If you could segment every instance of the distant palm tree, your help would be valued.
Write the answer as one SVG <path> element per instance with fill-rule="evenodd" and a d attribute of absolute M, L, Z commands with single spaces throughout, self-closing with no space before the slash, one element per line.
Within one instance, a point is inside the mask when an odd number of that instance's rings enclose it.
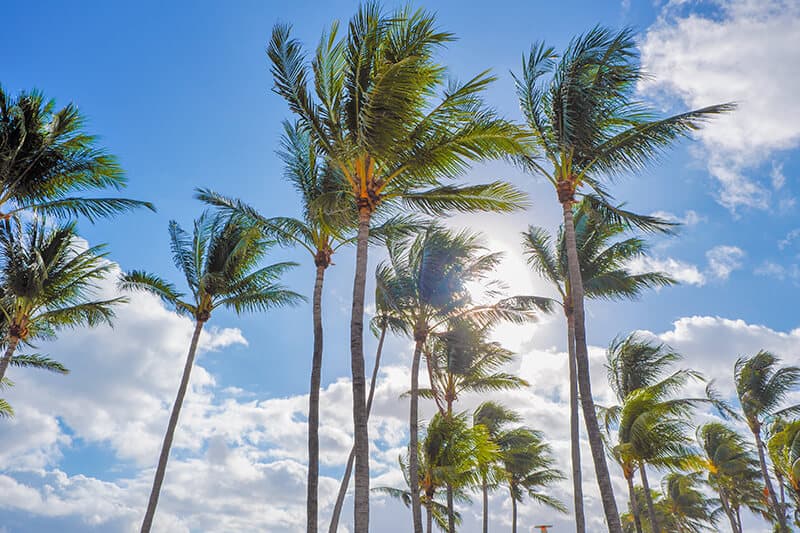
<path fill-rule="evenodd" d="M 566 507 L 557 499 L 544 492 L 551 485 L 565 478 L 555 467 L 555 463 L 550 446 L 544 440 L 541 432 L 522 427 L 504 432 L 498 439 L 504 470 L 505 482 L 509 489 L 512 507 L 512 533 L 517 533 L 517 505 L 524 500 L 525 496 L 536 502 L 561 512 L 566 512 Z"/>
<path fill-rule="evenodd" d="M 800 528 L 800 420 L 794 420 L 789 422 L 779 421 L 771 431 L 771 435 L 767 443 L 767 447 L 772 462 L 777 473 L 783 481 L 781 488 L 781 494 L 783 494 L 785 485 L 794 501 L 794 523 Z M 785 502 L 781 501 L 782 507 L 786 508 Z"/>
<path fill-rule="evenodd" d="M 655 161 L 658 155 L 680 138 L 685 137 L 712 116 L 731 110 L 732 105 L 716 105 L 666 118 L 659 118 L 643 104 L 634 100 L 637 83 L 642 77 L 633 30 L 627 29 L 617 31 L 597 27 L 573 39 L 561 57 L 543 44 L 536 44 L 524 59 L 521 74 L 515 77 L 517 92 L 527 128 L 533 139 L 529 153 L 520 159 L 524 168 L 547 179 L 554 187 L 562 210 L 575 328 L 575 346 L 580 396 L 606 520 L 611 533 L 620 533 L 621 527 L 592 396 L 585 326 L 584 293 L 573 216 L 573 207 L 577 195 L 594 192 L 597 200 L 607 204 L 608 196 L 601 182 L 606 176 L 638 171 Z"/>
<path fill-rule="evenodd" d="M 574 218 L 576 241 L 585 296 L 590 299 L 635 299 L 643 290 L 674 284 L 674 280 L 662 272 L 632 273 L 629 268 L 630 261 L 647 253 L 646 241 L 636 237 L 621 239 L 631 221 L 638 220 L 648 227 L 668 229 L 669 224 L 654 217 L 642 217 L 617 208 L 615 217 L 619 216 L 628 223 L 607 220 L 603 211 L 596 211 L 588 200 L 584 200 L 574 208 Z M 531 226 L 523 234 L 523 246 L 529 265 L 556 289 L 567 323 L 568 356 L 569 360 L 571 452 L 574 506 L 577 531 L 585 531 L 581 472 L 577 370 L 575 357 L 574 320 L 572 301 L 568 279 L 568 265 L 563 226 L 554 243 L 548 231 L 543 228 Z"/>
<path fill-rule="evenodd" d="M 285 99 L 301 127 L 311 135 L 331 164 L 341 171 L 359 214 L 351 323 L 351 359 L 355 447 L 355 532 L 367 533 L 369 518 L 369 445 L 366 410 L 366 383 L 363 347 L 363 319 L 369 233 L 372 216 L 379 210 L 391 210 L 402 204 L 437 216 L 456 211 L 510 211 L 523 205 L 524 194 L 504 182 L 460 187 L 448 183 L 465 169 L 470 162 L 500 158 L 520 150 L 519 129 L 482 104 L 482 92 L 494 79 L 483 73 L 464 83 L 445 84 L 445 69 L 434 60 L 435 52 L 454 37 L 437 29 L 433 14 L 405 7 L 387 14 L 376 2 L 363 3 L 348 25 L 346 36 L 338 36 L 338 22 L 323 34 L 310 65 L 300 43 L 292 37 L 289 25 L 275 25 L 268 48 L 277 93 Z M 415 533 L 422 531 L 421 509 L 413 505 Z"/>
<path fill-rule="evenodd" d="M 497 444 L 502 435 L 508 430 L 508 425 L 518 423 L 522 419 L 518 414 L 497 403 L 489 401 L 481 404 L 475 411 L 473 415 L 473 426 L 481 425 L 485 427 L 491 440 Z M 482 495 L 482 533 L 488 533 L 488 498 L 489 490 L 497 487 L 504 478 L 501 457 L 497 457 L 478 465 Z"/>
<path fill-rule="evenodd" d="M 652 527 L 649 518 L 645 517 L 643 524 L 643 530 L 647 533 L 653 533 L 660 530 L 678 533 L 699 533 L 710 530 L 716 522 L 716 516 L 714 512 L 716 500 L 705 495 L 701 488 L 699 474 L 695 473 L 686 474 L 678 473 L 670 473 L 662 481 L 661 492 L 651 491 L 650 498 L 654 503 L 655 512 L 662 529 L 657 530 Z M 635 513 L 644 514 L 641 503 L 647 499 L 642 488 L 637 485 L 636 489 L 637 501 L 640 507 L 638 511 L 629 508 L 632 512 L 622 515 L 623 529 L 627 532 L 634 532 L 634 522 L 633 517 Z"/>
<path fill-rule="evenodd" d="M 522 321 L 530 319 L 534 310 L 548 308 L 549 302 L 540 298 L 520 297 L 505 299 L 493 304 L 481 305 L 475 302 L 467 286 L 470 282 L 480 282 L 492 288 L 487 279 L 499 263 L 502 253 L 487 253 L 478 235 L 467 232 L 455 233 L 434 225 L 413 239 L 393 239 L 388 242 L 388 261 L 379 266 L 379 277 L 384 280 L 384 288 L 395 304 L 394 313 L 400 321 L 402 332 L 415 341 L 411 372 L 410 409 L 409 421 L 410 443 L 409 470 L 412 481 L 418 474 L 417 458 L 414 453 L 418 442 L 418 411 L 419 389 L 418 382 L 421 357 L 431 335 L 445 331 L 454 320 L 471 320 L 480 325 L 488 325 L 500 320 Z M 419 504 L 419 498 L 412 492 L 412 508 Z M 494 291 L 488 293 L 494 297 Z"/>
<path fill-rule="evenodd" d="M 17 97 L 12 97 L 0 87 L 0 218 L 7 219 L 19 213 L 35 211 L 60 217 L 84 216 L 91 220 L 142 207 L 153 209 L 151 203 L 121 198 L 88 198 L 73 195 L 87 190 L 122 189 L 126 183 L 123 172 L 115 157 L 97 147 L 97 138 L 84 132 L 85 119 L 72 103 L 56 111 L 54 100 L 48 100 L 38 91 L 21 92 Z"/>
<path fill-rule="evenodd" d="M 173 260 L 176 266 L 184 274 L 190 292 L 188 298 L 170 283 L 155 275 L 141 271 L 133 271 L 122 276 L 120 287 L 125 290 L 142 290 L 156 295 L 178 312 L 193 318 L 195 326 L 176 399 L 172 409 L 141 531 L 147 533 L 151 529 L 180 412 L 187 390 L 201 331 L 215 309 L 223 307 L 238 313 L 266 310 L 297 303 L 303 298 L 279 284 L 281 275 L 295 264 L 280 263 L 259 267 L 271 244 L 264 239 L 260 230 L 239 218 L 205 213 L 195 222 L 192 236 L 183 230 L 175 221 L 170 222 L 169 230 Z"/>
<path fill-rule="evenodd" d="M 94 293 L 98 288 L 97 284 L 111 272 L 113 264 L 105 260 L 104 245 L 84 248 L 75 232 L 75 223 L 70 223 L 49 227 L 44 218 L 35 217 L 31 222 L 22 225 L 6 220 L 0 230 L 0 256 L 2 260 L 0 279 L 0 309 L 2 313 L 5 351 L 0 363 L 0 382 L 4 379 L 9 365 L 39 367 L 63 373 L 67 370 L 44 356 L 14 356 L 19 345 L 38 338 L 54 338 L 59 330 L 66 328 L 93 327 L 101 323 L 112 324 L 115 306 L 127 300 L 121 297 L 109 299 L 94 299 Z"/>
<path fill-rule="evenodd" d="M 734 368 L 734 379 L 737 393 L 745 420 L 754 436 L 762 474 L 767 491 L 769 502 L 780 531 L 788 532 L 785 514 L 778 502 L 768 471 L 761 431 L 765 420 L 778 417 L 791 416 L 800 412 L 800 405 L 784 406 L 784 402 L 789 393 L 800 385 L 800 367 L 792 366 L 780 367 L 780 359 L 769 352 L 762 350 L 750 358 L 744 357 L 737 359 Z"/>

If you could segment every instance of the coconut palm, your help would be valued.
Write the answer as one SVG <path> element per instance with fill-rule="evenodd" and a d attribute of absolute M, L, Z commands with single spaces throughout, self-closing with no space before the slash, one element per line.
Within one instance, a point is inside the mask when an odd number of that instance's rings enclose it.
<path fill-rule="evenodd" d="M 662 272 L 646 272 L 635 274 L 628 269 L 630 261 L 647 253 L 645 240 L 635 237 L 620 239 L 628 228 L 627 224 L 620 221 L 606 220 L 602 212 L 596 211 L 587 199 L 574 208 L 575 233 L 582 279 L 586 298 L 594 299 L 635 299 L 645 289 L 670 285 L 675 281 Z M 569 364 L 571 453 L 574 506 L 577 532 L 585 531 L 581 474 L 577 374 L 575 357 L 574 322 L 568 279 L 568 268 L 563 228 L 559 232 L 555 245 L 549 233 L 544 228 L 531 226 L 523 234 L 523 248 L 529 264 L 535 271 L 556 289 L 567 323 L 567 335 Z M 668 229 L 668 223 L 649 216 L 648 227 Z M 643 218 L 624 211 L 619 206 L 615 211 L 629 221 Z"/>
<path fill-rule="evenodd" d="M 0 381 L 4 378 L 9 366 L 38 366 L 57 371 L 66 371 L 46 358 L 37 356 L 17 357 L 15 363 L 14 355 L 19 346 L 40 338 L 53 339 L 59 330 L 66 328 L 93 327 L 102 323 L 112 324 L 115 305 L 125 302 L 125 298 L 95 299 L 99 284 L 113 269 L 113 264 L 105 260 L 106 254 L 102 245 L 85 248 L 81 243 L 72 222 L 51 227 L 44 218 L 36 217 L 30 222 L 22 225 L 6 220 L 0 230 L 0 256 L 3 260 L 0 290 L 0 308 L 3 318 L 3 336 L 4 354 L 0 362 Z"/>
<path fill-rule="evenodd" d="M 388 261 L 379 266 L 379 276 L 384 280 L 385 288 L 395 306 L 393 311 L 399 320 L 401 332 L 415 341 L 411 372 L 410 409 L 409 433 L 410 439 L 409 473 L 412 480 L 418 476 L 418 464 L 413 450 L 417 450 L 419 388 L 418 381 L 421 356 L 430 336 L 448 330 L 448 325 L 457 319 L 470 320 L 481 326 L 487 326 L 499 320 L 511 320 L 518 321 L 530 319 L 534 309 L 548 309 L 548 301 L 530 297 L 504 299 L 495 304 L 479 305 L 467 289 L 467 283 L 480 282 L 487 287 L 494 287 L 487 279 L 499 262 L 503 254 L 486 252 L 478 235 L 467 232 L 454 233 L 433 225 L 414 239 L 393 239 L 388 242 Z M 412 508 L 420 505 L 418 497 L 412 491 Z M 495 296 L 495 290 L 489 290 L 488 295 Z M 421 508 L 414 516 L 421 516 Z"/>
<path fill-rule="evenodd" d="M 365 399 L 366 389 L 363 348 L 363 315 L 370 223 L 377 210 L 389 210 L 404 205 L 438 215 L 454 211 L 507 211 L 520 207 L 525 196 L 504 182 L 461 187 L 450 184 L 471 162 L 500 157 L 519 150 L 519 129 L 483 105 L 480 95 L 494 79 L 483 73 L 463 83 L 445 83 L 445 69 L 434 60 L 435 52 L 454 37 L 438 30 L 432 14 L 405 8 L 387 14 L 376 2 L 363 3 L 348 25 L 346 35 L 339 36 L 337 22 L 322 37 L 309 67 L 302 45 L 292 37 L 289 25 L 275 25 L 268 48 L 277 93 L 284 97 L 302 129 L 308 131 L 330 163 L 342 173 L 358 213 L 358 227 L 351 324 L 351 362 L 356 455 L 355 476 L 355 532 L 364 533 L 369 529 L 369 445 Z M 414 533 L 421 533 L 422 521 L 418 506 L 414 506 Z"/>
<path fill-rule="evenodd" d="M 800 526 L 800 419 L 788 422 L 780 421 L 771 428 L 771 435 L 767 443 L 767 448 L 776 472 L 780 477 L 794 502 L 794 520 L 796 525 Z M 785 501 L 781 501 L 782 507 L 786 509 Z M 781 486 L 781 494 L 784 494 L 784 486 Z"/>
<path fill-rule="evenodd" d="M 122 276 L 119 286 L 125 290 L 142 290 L 156 295 L 178 312 L 191 317 L 195 324 L 180 384 L 164 438 L 151 492 L 141 529 L 143 533 L 150 531 L 164 478 L 170 450 L 188 385 L 201 332 L 213 311 L 221 307 L 230 309 L 237 313 L 267 310 L 297 303 L 303 298 L 280 284 L 280 276 L 292 267 L 294 263 L 280 263 L 259 267 L 270 246 L 258 228 L 238 218 L 204 213 L 194 224 L 193 234 L 189 234 L 174 221 L 170 222 L 169 231 L 171 249 L 175 266 L 184 274 L 189 290 L 188 296 L 180 292 L 169 282 L 155 275 L 142 271 L 133 271 Z"/>
<path fill-rule="evenodd" d="M 497 403 L 489 401 L 481 404 L 473 414 L 473 426 L 481 425 L 485 427 L 491 440 L 496 443 L 508 429 L 508 425 L 518 423 L 522 419 L 518 414 Z M 482 533 L 488 533 L 488 498 L 489 490 L 497 487 L 500 481 L 504 479 L 500 457 L 478 465 L 482 498 Z"/>
<path fill-rule="evenodd" d="M 709 530 L 716 522 L 716 515 L 714 509 L 717 503 L 714 498 L 709 498 L 701 491 L 699 473 L 670 473 L 662 481 L 661 492 L 651 491 L 650 498 L 654 503 L 655 512 L 659 523 L 665 531 L 680 533 L 698 533 Z M 640 507 L 637 512 L 629 508 L 632 512 L 622 515 L 623 529 L 627 532 L 635 532 L 634 513 L 645 514 L 642 504 L 646 499 L 642 487 L 636 486 L 636 500 Z M 643 522 L 643 530 L 647 533 L 652 533 L 657 530 L 652 528 L 649 520 L 646 516 Z"/>
<path fill-rule="evenodd" d="M 729 520 L 732 533 L 743 533 L 740 518 L 739 507 L 748 507 L 754 514 L 765 515 L 767 510 L 762 502 L 763 486 L 758 461 L 754 455 L 752 449 L 740 435 L 722 423 L 710 422 L 698 428 L 696 434 L 701 453 L 699 464 L 706 475 L 706 482 L 718 495 L 721 510 Z"/>
<path fill-rule="evenodd" d="M 555 463 L 550 446 L 544 441 L 542 433 L 525 427 L 521 427 L 504 432 L 498 439 L 503 465 L 505 481 L 510 493 L 512 508 L 512 533 L 517 532 L 517 506 L 527 497 L 535 502 L 565 513 L 567 508 L 557 499 L 543 492 L 553 484 L 563 479 L 563 474 L 554 467 Z"/>
<path fill-rule="evenodd" d="M 732 105 L 716 105 L 666 118 L 659 118 L 643 104 L 634 100 L 637 83 L 642 77 L 633 30 L 615 31 L 597 27 L 571 41 L 561 57 L 543 44 L 535 44 L 524 59 L 521 73 L 515 77 L 517 92 L 527 128 L 533 139 L 529 153 L 519 159 L 526 169 L 547 179 L 554 187 L 562 210 L 575 329 L 575 344 L 580 397 L 606 519 L 611 533 L 619 533 L 621 528 L 592 397 L 585 326 L 584 295 L 573 216 L 573 206 L 578 195 L 595 192 L 608 205 L 603 183 L 605 177 L 637 171 L 656 160 L 657 156 L 676 141 L 694 131 L 708 118 L 732 109 Z"/>
<path fill-rule="evenodd" d="M 123 172 L 115 157 L 98 147 L 96 137 L 85 132 L 85 119 L 72 103 L 56 111 L 54 100 L 46 100 L 40 91 L 21 92 L 17 97 L 10 96 L 0 85 L 0 218 L 7 219 L 22 212 L 36 211 L 61 217 L 84 216 L 91 220 L 142 207 L 153 209 L 150 203 L 121 198 L 88 198 L 73 195 L 86 191 L 123 188 L 126 183 Z"/>
<path fill-rule="evenodd" d="M 767 467 L 764 445 L 761 432 L 764 422 L 778 417 L 791 416 L 800 412 L 800 405 L 784 406 L 787 395 L 800 385 L 800 367 L 792 366 L 780 367 L 780 359 L 769 352 L 763 350 L 751 357 L 740 357 L 736 362 L 734 368 L 734 379 L 737 393 L 745 420 L 754 437 L 761 470 L 771 509 L 781 531 L 788 531 L 785 514 L 778 502 Z"/>

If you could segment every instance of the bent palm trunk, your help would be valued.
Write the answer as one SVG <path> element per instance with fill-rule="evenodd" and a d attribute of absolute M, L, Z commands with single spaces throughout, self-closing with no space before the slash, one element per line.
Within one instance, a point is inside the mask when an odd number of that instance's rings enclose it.
<path fill-rule="evenodd" d="M 11 360 L 20 340 L 19 337 L 13 336 L 9 336 L 7 348 L 3 356 L 0 360 L 0 383 L 4 377 Z"/>
<path fill-rule="evenodd" d="M 583 502 L 580 448 L 579 415 L 577 373 L 575 354 L 574 325 L 570 304 L 568 300 L 565 304 L 570 309 L 566 314 L 568 329 L 568 340 L 570 407 L 571 462 L 572 466 L 573 491 L 576 527 L 576 533 L 585 533 L 585 519 Z"/>
<path fill-rule="evenodd" d="M 316 267 L 316 275 L 313 298 L 313 351 L 309 400 L 308 423 L 307 522 L 307 533 L 317 533 L 318 527 L 318 494 L 319 472 L 319 405 L 321 381 L 321 371 L 323 352 L 323 332 L 321 302 L 325 270 L 326 266 L 319 263 Z"/>
<path fill-rule="evenodd" d="M 642 484 L 645 496 L 645 500 L 647 505 L 651 531 L 654 533 L 660 533 L 661 529 L 660 528 L 655 510 L 651 492 L 650 491 L 649 483 L 646 471 L 646 466 L 644 463 L 640 463 L 639 467 Z"/>
<path fill-rule="evenodd" d="M 176 399 L 172 409 L 162 447 L 146 512 L 141 529 L 141 533 L 150 533 L 166 469 L 168 459 L 183 402 L 187 391 L 200 334 L 205 322 L 197 319 Z"/>
<path fill-rule="evenodd" d="M 633 472 L 629 475 L 626 475 L 625 478 L 628 485 L 631 513 L 633 516 L 635 528 L 637 533 L 643 533 L 641 518 L 639 512 L 638 502 L 637 502 L 633 480 Z"/>
<path fill-rule="evenodd" d="M 580 399 L 602 502 L 609 533 L 622 533 L 621 525 L 605 456 L 605 452 L 592 395 L 584 316 L 584 294 L 576 241 L 571 198 L 562 202 L 569 280 L 573 306 L 573 315 L 575 334 L 575 348 Z"/>
<path fill-rule="evenodd" d="M 751 428 L 755 438 L 761 471 L 764 478 L 765 486 L 767 490 L 769 500 L 769 504 L 775 516 L 779 526 L 779 531 L 783 533 L 788 533 L 788 529 L 784 513 L 778 503 L 774 489 L 769 475 L 764 452 L 764 445 L 761 438 L 760 427 L 755 428 Z"/>
<path fill-rule="evenodd" d="M 362 206 L 359 210 L 359 219 L 357 239 L 356 266 L 354 280 L 351 322 L 351 363 L 353 407 L 355 462 L 354 527 L 355 533 L 369 533 L 369 442 L 366 403 L 365 365 L 363 347 L 364 306 L 367 264 L 369 230 L 371 214 L 370 209 Z"/>
<path fill-rule="evenodd" d="M 416 339 L 415 348 L 412 362 L 411 375 L 410 409 L 409 422 L 410 441 L 409 446 L 409 479 L 412 504 L 412 512 L 414 529 L 414 533 L 422 533 L 422 522 L 420 498 L 419 492 L 418 437 L 418 394 L 419 390 L 418 377 L 422 347 L 424 339 Z"/>
<path fill-rule="evenodd" d="M 329 533 L 336 533 L 338 529 L 338 525 L 344 501 L 348 487 L 355 456 L 355 447 L 353 447 L 349 454 L 342 480 L 340 484 L 329 527 Z M 367 414 L 368 418 L 371 411 L 380 363 L 387 327 L 385 323 L 381 327 L 381 332 L 377 348 L 374 366 L 372 374 L 367 404 Z"/>

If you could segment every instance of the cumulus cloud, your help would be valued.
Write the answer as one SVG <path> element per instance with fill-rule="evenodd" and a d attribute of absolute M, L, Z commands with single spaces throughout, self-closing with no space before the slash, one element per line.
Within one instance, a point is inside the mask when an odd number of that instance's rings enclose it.
<path fill-rule="evenodd" d="M 704 216 L 693 210 L 687 210 L 682 216 L 671 212 L 663 211 L 658 211 L 651 213 L 651 216 L 657 217 L 667 221 L 680 224 L 686 226 L 693 226 L 703 222 L 707 221 L 707 217 Z"/>
<path fill-rule="evenodd" d="M 647 256 L 635 257 L 628 265 L 629 270 L 634 274 L 640 274 L 648 272 L 662 272 L 667 274 L 680 283 L 691 285 L 701 286 L 706 283 L 706 277 L 697 266 L 689 263 L 672 258 L 665 258 L 661 259 Z"/>
<path fill-rule="evenodd" d="M 708 261 L 708 271 L 716 278 L 722 280 L 727 280 L 732 272 L 742 268 L 744 258 L 746 254 L 741 248 L 735 246 L 721 245 L 711 249 L 706 252 L 706 257 Z"/>
<path fill-rule="evenodd" d="M 641 46 L 643 66 L 653 77 L 640 84 L 644 94 L 676 97 L 685 105 L 695 108 L 723 102 L 737 102 L 739 107 L 734 113 L 716 118 L 697 134 L 702 141 L 709 170 L 719 183 L 717 198 L 720 203 L 733 211 L 740 207 L 769 208 L 772 197 L 780 193 L 785 180 L 780 165 L 774 159 L 780 151 L 795 148 L 800 142 L 800 108 L 795 103 L 795 88 L 800 86 L 800 70 L 788 66 L 800 64 L 800 4 L 789 0 L 722 0 L 711 2 L 711 11 L 703 15 L 687 9 L 693 2 L 669 2 L 657 22 L 645 33 Z M 770 180 L 755 178 L 753 171 L 773 158 Z M 780 203 L 789 208 L 794 199 L 784 198 Z"/>

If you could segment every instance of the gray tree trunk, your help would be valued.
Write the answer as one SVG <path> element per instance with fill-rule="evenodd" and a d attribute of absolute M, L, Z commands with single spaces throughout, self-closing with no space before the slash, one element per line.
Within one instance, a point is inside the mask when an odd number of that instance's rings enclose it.
<path fill-rule="evenodd" d="M 751 428 L 754 435 L 761 469 L 768 495 L 769 503 L 775 517 L 781 533 L 788 533 L 789 531 L 784 514 L 777 500 L 775 492 L 769 475 L 764 452 L 764 447 L 760 433 L 760 425 L 755 429 Z"/>
<path fill-rule="evenodd" d="M 151 529 L 163 482 L 170 451 L 183 402 L 187 391 L 200 334 L 205 322 L 197 319 L 179 388 L 169 420 L 161 451 L 147 508 L 141 528 L 141 533 L 149 533 Z"/>
<path fill-rule="evenodd" d="M 658 521 L 653 502 L 646 470 L 646 466 L 644 463 L 640 463 L 639 468 L 647 506 L 648 510 L 648 514 L 650 522 L 650 526 L 652 533 L 660 533 L 661 530 Z"/>
<path fill-rule="evenodd" d="M 455 517 L 454 504 L 454 497 L 452 485 L 448 484 L 446 488 L 447 503 L 448 519 L 448 533 L 456 533 Z"/>
<path fill-rule="evenodd" d="M 482 533 L 488 533 L 488 485 L 485 475 L 482 480 L 482 487 L 483 509 L 483 524 Z"/>
<path fill-rule="evenodd" d="M 571 459 L 573 487 L 573 496 L 576 526 L 576 533 L 585 533 L 585 517 L 583 500 L 579 420 L 579 401 L 576 360 L 575 355 L 574 322 L 571 312 L 567 313 L 568 339 L 570 411 Z M 564 305 L 569 305 L 568 300 Z"/>
<path fill-rule="evenodd" d="M 634 487 L 632 475 L 630 476 L 626 476 L 626 480 L 628 485 L 630 505 L 631 507 L 631 513 L 633 516 L 635 528 L 637 533 L 643 533 L 643 531 L 639 509 Z"/>
<path fill-rule="evenodd" d="M 592 395 L 584 314 L 584 293 L 577 248 L 571 202 L 567 201 L 562 203 L 569 278 L 573 307 L 573 314 L 575 333 L 575 347 L 579 390 L 584 419 L 593 459 L 597 480 L 609 533 L 623 533 L 607 465 L 604 447 Z"/>
<path fill-rule="evenodd" d="M 425 339 L 418 339 L 415 343 L 415 348 L 412 361 L 409 424 L 410 439 L 409 448 L 409 479 L 412 504 L 412 515 L 413 519 L 414 533 L 422 533 L 422 520 L 420 496 L 419 492 L 418 437 L 418 422 L 419 418 L 418 409 L 418 395 L 419 389 L 418 378 L 422 348 Z"/>
<path fill-rule="evenodd" d="M 5 375 L 9 366 L 11 360 L 20 340 L 18 337 L 13 337 L 8 338 L 8 343 L 7 348 L 3 356 L 0 360 L 0 383 Z"/>
<path fill-rule="evenodd" d="M 325 265 L 317 265 L 313 296 L 312 310 L 313 318 L 313 349 L 309 400 L 308 423 L 307 523 L 307 533 L 318 533 L 318 496 L 319 474 L 319 408 L 323 351 L 322 297 L 325 269 Z"/>

